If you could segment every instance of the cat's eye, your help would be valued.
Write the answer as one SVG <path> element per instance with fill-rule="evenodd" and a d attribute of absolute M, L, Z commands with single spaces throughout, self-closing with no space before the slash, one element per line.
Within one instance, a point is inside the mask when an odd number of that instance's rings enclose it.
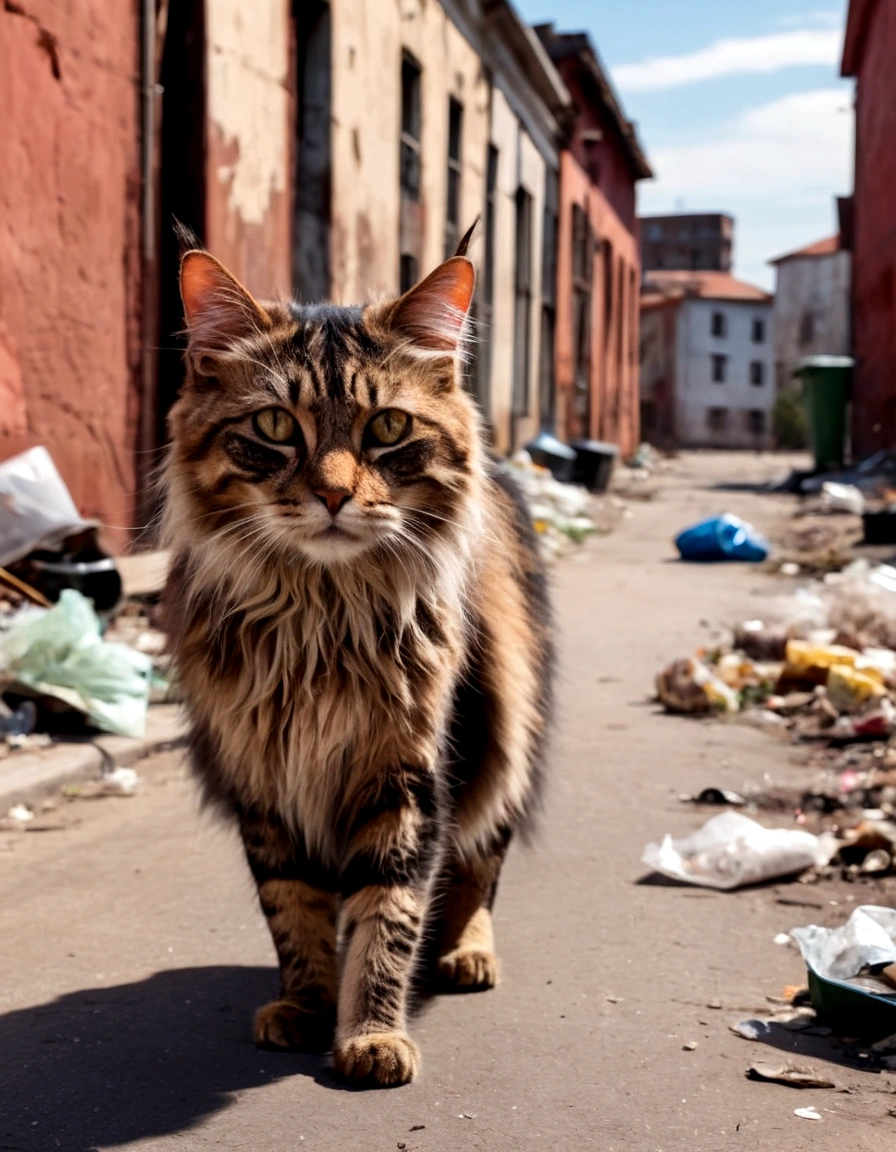
<path fill-rule="evenodd" d="M 297 425 L 295 419 L 282 408 L 272 407 L 257 412 L 253 417 L 253 425 L 256 432 L 263 438 L 274 443 L 282 444 L 294 439 L 297 431 Z"/>
<path fill-rule="evenodd" d="M 397 443 L 406 436 L 410 429 L 411 423 L 411 417 L 406 413 L 398 409 L 384 409 L 379 413 L 368 423 L 365 433 L 365 440 L 369 446 L 391 446 Z"/>

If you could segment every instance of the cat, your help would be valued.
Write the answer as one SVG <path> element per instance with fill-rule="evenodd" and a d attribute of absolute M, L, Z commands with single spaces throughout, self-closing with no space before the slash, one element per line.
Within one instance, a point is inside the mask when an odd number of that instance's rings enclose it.
<path fill-rule="evenodd" d="M 509 476 L 486 452 L 480 416 L 460 377 L 476 274 L 466 255 L 469 233 L 454 256 L 397 300 L 360 307 L 258 301 L 210 254 L 189 240 L 182 255 L 180 279 L 187 338 L 185 383 L 171 413 L 164 537 L 174 556 L 165 598 L 173 657 L 190 719 L 190 759 L 205 796 L 236 822 L 280 961 L 280 996 L 255 1014 L 253 1039 L 263 1048 L 332 1052 L 335 1070 L 343 1079 L 385 1086 L 410 1082 L 421 1061 L 407 1024 L 411 984 L 426 948 L 432 948 L 438 982 L 446 990 L 483 990 L 497 981 L 491 911 L 502 862 L 513 833 L 526 830 L 537 807 L 551 695 L 552 642 L 545 574 L 526 510 Z"/>

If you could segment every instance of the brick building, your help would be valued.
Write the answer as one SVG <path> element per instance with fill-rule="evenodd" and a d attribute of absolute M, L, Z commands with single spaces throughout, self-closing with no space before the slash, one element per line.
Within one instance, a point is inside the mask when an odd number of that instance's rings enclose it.
<path fill-rule="evenodd" d="M 857 458 L 896 444 L 896 196 L 896 32 L 896 0 L 850 0 L 842 64 L 842 75 L 856 78 L 855 175 L 851 234 L 853 351 L 856 361 L 853 384 L 853 451 Z"/>

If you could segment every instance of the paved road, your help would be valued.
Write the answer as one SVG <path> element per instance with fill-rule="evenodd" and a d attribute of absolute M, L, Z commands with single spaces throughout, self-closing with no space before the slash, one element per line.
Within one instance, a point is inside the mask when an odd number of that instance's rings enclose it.
<path fill-rule="evenodd" d="M 712 482 L 736 467 L 739 479 L 774 473 L 781 463 L 760 458 L 684 457 L 654 502 L 633 504 L 631 519 L 557 568 L 555 582 L 562 634 L 561 708 L 548 809 L 538 850 L 512 854 L 496 908 L 504 982 L 494 993 L 437 1000 L 415 1028 L 425 1057 L 422 1077 L 408 1088 L 380 1093 L 345 1091 L 332 1081 L 322 1060 L 257 1052 L 248 1039 L 251 1010 L 276 989 L 272 951 L 236 841 L 198 812 L 178 759 L 162 756 L 144 765 L 142 793 L 132 800 L 81 801 L 64 809 L 65 830 L 0 838 L 0 1149 L 207 1149 L 448 1152 L 595 1148 L 602 1152 L 875 1151 L 894 1146 L 896 1077 L 832 1068 L 847 1094 L 752 1083 L 743 1076 L 750 1059 L 775 1054 L 729 1033 L 728 1024 L 763 1007 L 765 997 L 802 978 L 798 958 L 772 938 L 800 921 L 837 919 L 847 908 L 843 888 L 772 887 L 729 895 L 639 883 L 641 846 L 669 829 L 684 833 L 703 819 L 673 798 L 680 791 L 795 774 L 789 748 L 747 728 L 669 719 L 645 702 L 656 667 L 706 636 L 699 622 L 718 623 L 756 607 L 776 582 L 752 568 L 693 568 L 670 562 L 669 535 L 688 519 L 721 507 Z M 723 505 L 767 524 L 785 513 L 783 499 L 725 492 Z M 797 1118 L 794 1107 L 817 1106 L 822 1122 Z M 782 895 L 824 905 L 805 909 L 775 902 Z"/>

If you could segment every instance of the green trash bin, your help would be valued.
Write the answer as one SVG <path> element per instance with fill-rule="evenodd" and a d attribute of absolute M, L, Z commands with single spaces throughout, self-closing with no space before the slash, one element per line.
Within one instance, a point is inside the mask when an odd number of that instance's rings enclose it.
<path fill-rule="evenodd" d="M 794 374 L 802 380 L 803 398 L 807 413 L 809 437 L 817 470 L 822 470 L 843 465 L 846 427 L 846 413 L 850 390 L 853 359 L 845 356 L 816 355 L 803 359 L 798 364 Z"/>

